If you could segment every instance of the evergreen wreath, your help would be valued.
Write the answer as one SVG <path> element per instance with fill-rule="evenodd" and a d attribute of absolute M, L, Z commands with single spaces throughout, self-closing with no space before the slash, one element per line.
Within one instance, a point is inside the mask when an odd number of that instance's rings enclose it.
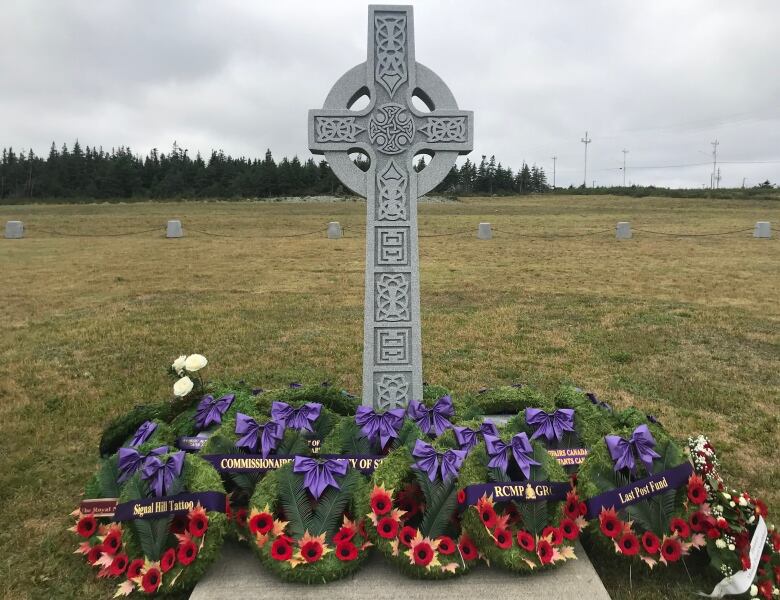
<path fill-rule="evenodd" d="M 223 503 L 218 510 L 206 510 L 199 503 L 188 510 L 183 509 L 159 518 L 145 518 L 116 522 L 109 518 L 81 512 L 80 508 L 72 512 L 77 522 L 71 529 L 81 540 L 75 552 L 84 555 L 88 564 L 98 569 L 98 577 L 120 580 L 115 596 L 126 596 L 136 591 L 151 594 L 190 590 L 217 556 L 227 526 Z M 179 452 L 153 455 L 159 461 L 162 484 L 156 480 L 157 474 L 145 481 L 145 466 L 137 471 L 118 489 L 115 482 L 120 472 L 114 460 L 105 461 L 96 479 L 89 483 L 87 494 L 97 498 L 107 498 L 118 491 L 119 506 L 138 500 L 147 500 L 157 485 L 163 493 L 155 496 L 174 501 L 178 495 L 184 501 L 187 493 L 216 492 L 220 503 L 224 493 L 219 476 L 209 463 L 199 458 Z"/>
<path fill-rule="evenodd" d="M 303 385 L 293 381 L 288 387 L 266 391 L 256 389 L 258 405 L 261 409 L 270 409 L 273 402 L 283 402 L 297 407 L 309 402 L 318 403 L 330 411 L 342 416 L 354 415 L 359 404 L 359 399 L 345 391 L 332 386 L 328 381 L 315 385 Z"/>
<path fill-rule="evenodd" d="M 698 509 L 701 481 L 694 473 L 687 454 L 657 425 L 641 423 L 637 427 L 623 426 L 594 446 L 577 475 L 577 489 L 588 505 L 587 518 L 594 520 L 591 532 L 599 545 L 631 560 L 641 560 L 651 569 L 659 563 L 668 564 L 678 561 L 692 550 L 703 547 L 706 543 L 704 535 L 691 528 L 688 520 Z M 631 413 L 627 415 L 633 422 L 645 419 Z"/>
<path fill-rule="evenodd" d="M 513 385 L 482 389 L 474 394 L 469 394 L 464 398 L 455 402 L 456 416 L 457 420 L 462 421 L 471 420 L 484 415 L 498 414 L 507 415 L 514 415 L 530 406 L 543 407 L 551 411 L 555 406 L 537 389 L 523 384 L 513 384 Z"/>
<path fill-rule="evenodd" d="M 286 428 L 272 419 L 268 413 L 253 405 L 244 412 L 238 411 L 225 417 L 219 427 L 209 438 L 201 451 L 202 456 L 247 454 L 290 458 L 294 455 L 309 455 L 310 449 L 306 432 L 300 429 Z M 267 474 L 263 471 L 249 472 L 226 471 L 221 474 L 230 500 L 228 518 L 231 524 L 230 532 L 240 540 L 247 539 L 249 532 L 247 527 L 248 505 L 259 481 Z M 323 408 L 313 428 L 322 430 L 332 426 L 338 417 Z"/>
<path fill-rule="evenodd" d="M 415 439 L 415 449 L 402 444 L 387 455 L 374 473 L 372 490 L 365 495 L 369 508 L 366 526 L 369 536 L 382 554 L 405 574 L 413 577 L 431 579 L 444 579 L 466 573 L 479 557 L 476 547 L 470 538 L 461 531 L 456 511 L 459 480 L 455 472 L 445 479 L 438 471 L 445 471 L 444 463 L 451 459 L 460 462 L 456 454 L 446 455 L 457 447 L 450 432 L 431 445 Z M 436 471 L 433 481 L 426 470 L 416 466 L 419 456 L 412 455 L 420 448 L 428 451 L 428 460 L 433 460 L 432 451 L 437 453 L 435 464 L 428 463 L 429 472 Z"/>
<path fill-rule="evenodd" d="M 325 460 L 320 462 L 313 458 L 296 457 L 295 462 L 268 473 L 258 486 L 250 501 L 248 520 L 251 547 L 264 566 L 287 582 L 308 583 L 324 583 L 342 578 L 357 570 L 367 556 L 370 543 L 367 538 L 363 521 L 369 506 L 365 503 L 367 482 L 360 472 L 347 466 L 344 461 Z"/>
<path fill-rule="evenodd" d="M 509 423 L 499 437 L 488 432 L 471 451 L 462 469 L 458 502 L 461 509 L 463 527 L 488 562 L 512 571 L 523 572 L 556 566 L 566 560 L 575 558 L 573 544 L 587 523 L 582 515 L 584 509 L 564 470 L 540 442 L 529 440 L 522 417 L 518 416 Z M 498 490 L 510 492 L 511 498 L 501 500 L 494 492 Z M 550 495 L 550 499 L 538 499 L 542 495 Z"/>

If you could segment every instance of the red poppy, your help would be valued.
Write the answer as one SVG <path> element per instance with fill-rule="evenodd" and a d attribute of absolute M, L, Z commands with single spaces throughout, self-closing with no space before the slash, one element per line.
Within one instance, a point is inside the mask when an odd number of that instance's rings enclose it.
<path fill-rule="evenodd" d="M 755 499 L 754 503 L 755 505 L 755 511 L 756 515 L 760 516 L 766 519 L 768 515 L 768 508 L 764 501 L 760 499 Z"/>
<path fill-rule="evenodd" d="M 537 548 L 537 554 L 540 560 L 542 565 L 548 564 L 552 561 L 553 555 L 553 550 L 552 545 L 548 542 L 543 539 L 538 542 Z"/>
<path fill-rule="evenodd" d="M 424 567 L 428 565 L 434 558 L 434 551 L 428 542 L 419 542 L 414 546 L 412 553 L 412 557 L 416 565 Z"/>
<path fill-rule="evenodd" d="M 697 532 L 702 532 L 704 525 L 703 513 L 700 511 L 695 511 L 689 518 L 689 524 L 692 531 Z"/>
<path fill-rule="evenodd" d="M 658 537 L 654 533 L 650 531 L 646 531 L 642 536 L 641 541 L 644 548 L 647 553 L 653 555 L 657 553 L 660 546 L 660 542 Z"/>
<path fill-rule="evenodd" d="M 603 514 L 600 518 L 600 528 L 602 533 L 608 537 L 613 538 L 617 537 L 621 532 L 623 528 L 623 524 L 616 516 L 609 514 Z"/>
<path fill-rule="evenodd" d="M 588 512 L 587 504 L 584 502 L 580 502 L 579 506 L 579 510 L 580 516 L 586 516 Z"/>
<path fill-rule="evenodd" d="M 143 576 L 141 583 L 142 589 L 147 593 L 152 593 L 156 592 L 161 582 L 161 573 L 159 569 L 153 566 L 152 568 L 148 569 Z"/>
<path fill-rule="evenodd" d="M 619 548 L 622 553 L 627 556 L 632 556 L 638 554 L 640 546 L 638 538 L 633 533 L 627 532 L 617 542 Z"/>
<path fill-rule="evenodd" d="M 382 538 L 389 539 L 395 538 L 398 533 L 399 523 L 390 517 L 384 517 L 377 523 L 377 532 Z"/>
<path fill-rule="evenodd" d="M 488 504 L 483 504 L 479 512 L 479 516 L 484 525 L 489 529 L 492 529 L 496 524 L 497 516 L 493 507 Z"/>
<path fill-rule="evenodd" d="M 466 494 L 465 490 L 462 489 L 458 491 L 457 496 L 457 500 L 458 504 L 462 504 L 465 503 L 466 498 Z"/>
<path fill-rule="evenodd" d="M 456 546 L 454 540 L 448 536 L 442 535 L 437 538 L 439 542 L 438 552 L 443 555 L 449 555 L 453 554 L 456 550 Z"/>
<path fill-rule="evenodd" d="M 144 559 L 139 558 L 133 560 L 129 565 L 127 569 L 127 575 L 128 579 L 134 579 L 140 576 L 145 563 Z"/>
<path fill-rule="evenodd" d="M 127 554 L 121 553 L 115 556 L 109 568 L 110 576 L 117 577 L 123 573 L 124 573 L 127 568 L 129 560 Z"/>
<path fill-rule="evenodd" d="M 283 538 L 278 538 L 273 543 L 271 549 L 271 557 L 279 561 L 286 561 L 292 557 L 292 547 L 289 541 Z"/>
<path fill-rule="evenodd" d="M 176 560 L 176 552 L 174 548 L 168 548 L 164 553 L 161 558 L 160 563 L 161 569 L 163 573 L 167 573 L 175 564 Z"/>
<path fill-rule="evenodd" d="M 249 529 L 252 534 L 258 534 L 256 533 L 264 534 L 268 533 L 273 527 L 273 519 L 272 515 L 266 512 L 262 512 L 254 515 L 250 518 L 248 523 Z"/>
<path fill-rule="evenodd" d="M 543 529 L 541 537 L 545 538 L 551 535 L 550 542 L 553 546 L 557 546 L 561 544 L 563 540 L 563 536 L 559 528 L 548 526 Z"/>
<path fill-rule="evenodd" d="M 560 531 L 563 537 L 568 540 L 573 540 L 577 538 L 579 534 L 579 529 L 575 522 L 568 518 L 566 518 L 561 521 L 560 527 Z"/>
<path fill-rule="evenodd" d="M 113 556 L 119 549 L 121 545 L 122 533 L 118 528 L 112 528 L 110 532 L 107 534 L 102 543 L 105 552 Z"/>
<path fill-rule="evenodd" d="M 197 557 L 198 549 L 195 543 L 191 540 L 187 540 L 179 545 L 177 555 L 178 561 L 185 566 L 191 564 L 195 559 Z"/>
<path fill-rule="evenodd" d="M 497 528 L 494 533 L 494 539 L 495 543 L 498 547 L 502 549 L 507 549 L 512 547 L 513 541 L 512 536 L 508 530 L 501 528 Z"/>
<path fill-rule="evenodd" d="M 203 513 L 196 513 L 191 516 L 189 520 L 188 527 L 190 534 L 196 537 L 202 537 L 208 529 L 208 517 Z"/>
<path fill-rule="evenodd" d="M 401 530 L 399 537 L 401 543 L 408 547 L 411 547 L 411 544 L 417 534 L 417 530 L 410 526 L 404 526 Z"/>
<path fill-rule="evenodd" d="M 313 563 L 317 561 L 321 558 L 323 551 L 322 543 L 318 539 L 313 539 L 308 541 L 301 546 L 301 555 L 306 562 Z"/>
<path fill-rule="evenodd" d="M 77 532 L 81 537 L 87 538 L 91 537 L 97 530 L 98 523 L 93 515 L 89 514 L 81 518 L 78 522 L 76 526 Z"/>
<path fill-rule="evenodd" d="M 340 528 L 338 532 L 333 536 L 333 542 L 337 544 L 342 542 L 351 541 L 357 531 L 354 528 L 345 526 Z"/>
<path fill-rule="evenodd" d="M 580 514 L 579 505 L 579 501 L 577 495 L 573 492 L 567 493 L 567 498 L 566 502 L 564 506 L 564 511 L 565 515 L 571 519 L 576 519 Z"/>
<path fill-rule="evenodd" d="M 100 557 L 105 550 L 101 543 L 92 547 L 89 551 L 87 555 L 87 560 L 90 565 L 94 565 Z"/>
<path fill-rule="evenodd" d="M 236 511 L 235 515 L 235 519 L 236 523 L 239 527 L 244 528 L 247 526 L 247 510 L 245 507 L 241 507 Z"/>
<path fill-rule="evenodd" d="M 186 531 L 188 522 L 188 518 L 186 514 L 176 514 L 172 520 L 170 527 L 170 531 L 175 534 L 182 534 Z"/>
<path fill-rule="evenodd" d="M 760 594 L 767 600 L 772 600 L 772 590 L 773 588 L 771 580 L 765 580 L 759 584 L 758 587 L 759 594 Z"/>
<path fill-rule="evenodd" d="M 730 529 L 728 522 L 725 518 L 721 517 L 719 517 L 716 522 L 717 527 L 722 530 L 729 531 Z"/>
<path fill-rule="evenodd" d="M 516 536 L 518 544 L 520 547 L 529 552 L 533 552 L 535 549 L 535 541 L 533 535 L 526 531 L 522 530 L 517 532 Z"/>
<path fill-rule="evenodd" d="M 721 535 L 719 530 L 714 527 L 712 527 L 707 530 L 707 534 L 708 538 L 713 539 L 718 539 Z"/>
<path fill-rule="evenodd" d="M 375 489 L 371 496 L 370 501 L 371 508 L 375 514 L 380 515 L 388 513 L 392 508 L 392 500 L 389 494 L 385 491 L 381 489 L 375 488 Z"/>
<path fill-rule="evenodd" d="M 682 552 L 682 548 L 680 542 L 674 538 L 666 538 L 661 545 L 661 556 L 668 562 L 674 562 L 680 559 Z"/>
<path fill-rule="evenodd" d="M 460 552 L 462 556 L 465 561 L 470 561 L 474 560 L 478 558 L 478 551 L 476 546 L 472 540 L 465 534 L 461 536 L 458 546 Z"/>
<path fill-rule="evenodd" d="M 699 505 L 705 502 L 707 498 L 707 493 L 704 485 L 692 485 L 694 484 L 688 486 L 687 495 L 689 500 L 694 504 Z"/>
<path fill-rule="evenodd" d="M 356 546 L 350 541 L 342 541 L 336 545 L 335 553 L 337 558 L 342 561 L 351 561 L 356 559 L 358 555 L 358 551 Z"/>
<path fill-rule="evenodd" d="M 689 537 L 691 532 L 688 523 L 684 520 L 680 518 L 673 518 L 670 524 L 670 529 L 672 533 L 677 533 L 679 537 L 684 538 Z"/>

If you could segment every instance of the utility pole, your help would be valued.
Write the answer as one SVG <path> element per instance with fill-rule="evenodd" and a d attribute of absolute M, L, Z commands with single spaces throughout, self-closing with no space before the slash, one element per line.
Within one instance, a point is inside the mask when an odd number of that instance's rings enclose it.
<path fill-rule="evenodd" d="M 587 187 L 587 149 L 588 145 L 592 140 L 588 138 L 588 131 L 585 132 L 585 137 L 580 140 L 585 145 L 584 160 L 584 176 L 583 187 Z"/>
<path fill-rule="evenodd" d="M 720 168 L 718 167 L 717 171 L 716 182 L 716 188 L 719 189 L 719 186 L 721 178 Z"/>
<path fill-rule="evenodd" d="M 623 186 L 625 189 L 626 185 L 626 156 L 629 151 L 627 149 L 623 149 L 622 151 L 623 155 Z"/>
<path fill-rule="evenodd" d="M 711 180 L 711 188 L 714 189 L 715 185 L 716 172 L 717 168 L 717 147 L 719 143 L 716 137 L 716 140 L 710 144 L 713 146 L 713 170 Z"/>
<path fill-rule="evenodd" d="M 556 166 L 557 156 L 552 156 L 553 164 L 553 190 L 556 189 Z"/>

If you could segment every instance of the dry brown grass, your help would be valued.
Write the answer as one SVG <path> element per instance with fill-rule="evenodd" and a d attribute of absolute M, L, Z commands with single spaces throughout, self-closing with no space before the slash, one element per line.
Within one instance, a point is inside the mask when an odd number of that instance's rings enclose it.
<path fill-rule="evenodd" d="M 107 588 L 84 582 L 87 574 L 69 554 L 72 541 L 62 530 L 96 459 L 100 427 L 134 403 L 168 397 L 169 383 L 163 369 L 180 352 L 199 351 L 211 359 L 210 375 L 247 378 L 264 385 L 328 379 L 359 392 L 361 364 L 364 206 L 360 204 L 145 203 L 114 205 L 0 207 L 0 224 L 17 217 L 27 222 L 27 240 L 0 240 L 0 423 L 0 595 L 11 597 L 104 597 Z M 610 229 L 609 233 L 578 238 L 534 239 L 501 233 L 488 243 L 469 235 L 421 238 L 422 313 L 425 379 L 462 392 L 515 379 L 550 388 L 562 380 L 575 382 L 620 407 L 635 405 L 657 416 L 676 435 L 707 432 L 720 449 L 728 478 L 778 505 L 778 408 L 780 404 L 780 241 L 754 239 L 747 233 L 717 237 L 679 238 L 637 234 L 633 241 L 616 242 L 613 231 L 619 219 L 649 230 L 706 233 L 751 227 L 757 219 L 780 223 L 780 204 L 772 201 L 633 199 L 609 197 L 482 198 L 421 207 L 420 226 L 422 235 L 475 228 L 480 220 L 490 221 L 499 232 L 569 234 Z M 42 229 L 78 234 L 140 230 L 160 226 L 160 232 L 113 238 L 56 237 Z M 187 238 L 166 241 L 161 230 L 167 218 L 182 218 Z M 349 237 L 335 242 L 325 239 L 325 222 L 338 219 Z M 299 238 L 261 238 L 315 230 L 322 233 Z M 678 593 L 650 586 L 647 598 Z M 233 239 L 196 234 L 195 229 L 243 237 Z M 623 583 L 607 580 L 613 595 L 625 594 Z"/>

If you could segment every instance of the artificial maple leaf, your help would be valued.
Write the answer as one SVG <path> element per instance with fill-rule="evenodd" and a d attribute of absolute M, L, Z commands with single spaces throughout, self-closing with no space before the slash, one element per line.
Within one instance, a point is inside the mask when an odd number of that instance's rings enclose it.
<path fill-rule="evenodd" d="M 391 518 L 395 521 L 400 522 L 401 518 L 405 515 L 407 511 L 402 510 L 398 509 L 393 509 L 390 514 Z"/>
<path fill-rule="evenodd" d="M 94 565 L 106 568 L 110 567 L 113 561 L 113 556 L 105 552 L 100 554 L 102 555 L 95 561 Z"/>
<path fill-rule="evenodd" d="M 492 495 L 488 497 L 487 493 L 483 493 L 483 495 L 478 499 L 477 504 L 477 510 L 481 513 L 483 506 L 488 506 L 492 508 L 494 507 L 494 503 Z"/>
<path fill-rule="evenodd" d="M 72 533 L 77 533 L 78 530 L 76 525 L 71 526 L 73 527 L 67 528 L 67 531 L 74 532 Z"/>
<path fill-rule="evenodd" d="M 525 558 L 521 559 L 528 565 L 531 570 L 535 569 L 537 566 L 532 560 Z"/>
<path fill-rule="evenodd" d="M 617 519 L 618 519 L 618 516 L 614 506 L 609 509 L 607 509 L 603 507 L 599 515 L 599 520 L 601 521 L 604 517 L 611 516 Z"/>
<path fill-rule="evenodd" d="M 69 514 L 69 515 L 77 518 L 77 520 L 81 518 L 82 514 L 81 513 L 80 508 L 77 508 Z"/>
<path fill-rule="evenodd" d="M 258 547 L 259 548 L 263 548 L 264 546 L 267 542 L 269 538 L 269 534 L 262 534 L 258 532 L 255 537 L 255 541 Z"/>
<path fill-rule="evenodd" d="M 353 532 L 357 531 L 357 526 L 355 522 L 349 519 L 348 519 L 347 515 L 344 515 L 343 518 L 342 526 L 343 528 L 347 528 L 351 531 Z"/>
<path fill-rule="evenodd" d="M 76 554 L 88 554 L 91 548 L 91 545 L 87 542 L 82 542 L 74 552 Z"/>
<path fill-rule="evenodd" d="M 389 543 L 391 548 L 392 553 L 391 551 L 392 556 L 396 556 L 396 558 L 399 554 L 399 540 L 396 538 Z"/>
<path fill-rule="evenodd" d="M 561 561 L 565 561 L 567 559 L 565 559 L 557 548 L 553 548 L 552 556 L 551 558 L 551 562 L 554 563 Z"/>
<path fill-rule="evenodd" d="M 188 533 L 190 532 L 185 531 L 184 533 L 180 534 L 175 534 L 175 536 L 180 546 L 181 545 L 187 543 L 191 541 L 192 541 L 192 536 Z"/>
<path fill-rule="evenodd" d="M 290 521 L 283 521 L 274 519 L 273 523 L 273 527 L 271 533 L 272 537 L 278 537 L 283 534 L 285 529 L 289 522 Z"/>
<path fill-rule="evenodd" d="M 372 512 L 366 515 L 375 527 L 377 526 L 378 522 L 378 517 Z"/>
<path fill-rule="evenodd" d="M 707 543 L 705 534 L 701 533 L 696 533 L 692 536 L 690 545 L 694 548 L 699 548 L 706 547 Z"/>
<path fill-rule="evenodd" d="M 116 598 L 123 596 L 128 596 L 134 591 L 135 587 L 134 582 L 130 580 L 126 580 L 121 584 L 118 587 L 113 597 Z"/>
<path fill-rule="evenodd" d="M 573 546 L 561 546 L 559 550 L 560 555 L 563 557 L 563 560 L 577 559 L 577 557 Z"/>
<path fill-rule="evenodd" d="M 496 524 L 494 528 L 495 530 L 502 529 L 508 529 L 508 523 L 510 516 L 509 514 L 504 514 L 500 516 L 496 515 Z"/>
<path fill-rule="evenodd" d="M 633 521 L 623 522 L 623 528 L 622 535 L 626 535 L 627 534 L 632 533 L 632 525 Z"/>
<path fill-rule="evenodd" d="M 110 576 L 111 576 L 111 572 L 109 568 L 102 568 L 98 573 L 97 577 L 102 578 L 106 578 Z"/>
<path fill-rule="evenodd" d="M 455 574 L 458 567 L 458 563 L 454 562 L 451 562 L 444 565 L 441 565 L 441 571 L 444 572 L 448 572 L 454 574 Z"/>
<path fill-rule="evenodd" d="M 290 558 L 287 562 L 290 564 L 293 569 L 301 564 L 305 562 L 299 552 L 294 556 Z"/>
<path fill-rule="evenodd" d="M 360 549 L 361 551 L 366 549 L 367 548 L 373 546 L 373 543 L 369 541 L 365 541 L 361 546 Z M 397 545 L 397 541 L 396 539 L 396 543 Z"/>
<path fill-rule="evenodd" d="M 583 516 L 579 516 L 574 520 L 575 524 L 581 532 L 586 526 L 587 526 L 588 522 Z"/>
<path fill-rule="evenodd" d="M 657 563 L 657 561 L 651 557 L 642 555 L 640 557 L 648 566 L 651 570 L 652 570 Z"/>

